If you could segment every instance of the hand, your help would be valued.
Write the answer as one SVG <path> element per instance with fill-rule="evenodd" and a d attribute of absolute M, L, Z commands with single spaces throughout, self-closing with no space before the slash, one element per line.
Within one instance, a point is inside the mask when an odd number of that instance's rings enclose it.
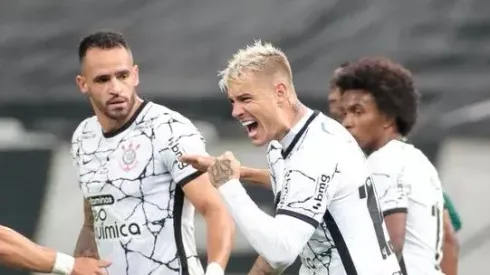
<path fill-rule="evenodd" d="M 208 172 L 210 180 L 213 186 L 218 188 L 225 183 L 232 179 L 240 179 L 240 169 L 241 165 L 239 161 L 235 158 L 231 152 L 225 152 L 224 154 L 216 158 L 215 162 L 208 168 Z"/>
<path fill-rule="evenodd" d="M 183 154 L 178 161 L 189 164 L 194 168 L 202 172 L 206 172 L 211 165 L 215 162 L 216 158 L 211 156 L 193 155 L 187 154 Z"/>
<path fill-rule="evenodd" d="M 110 264 L 110 262 L 102 260 L 98 260 L 90 258 L 89 258 L 80 257 L 75 259 L 75 263 L 73 267 L 73 269 L 70 275 L 105 275 L 107 274 L 104 268 L 108 267 Z"/>

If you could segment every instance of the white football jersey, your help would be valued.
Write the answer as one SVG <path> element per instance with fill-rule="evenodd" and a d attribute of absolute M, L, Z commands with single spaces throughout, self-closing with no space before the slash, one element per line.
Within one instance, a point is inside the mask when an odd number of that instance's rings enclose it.
<path fill-rule="evenodd" d="M 109 275 L 123 275 L 205 274 L 197 255 L 194 234 L 194 206 L 186 200 L 182 189 L 183 185 L 201 175 L 194 168 L 178 161 L 178 157 L 185 153 L 206 154 L 204 141 L 200 133 L 188 119 L 166 107 L 149 102 L 143 102 L 132 119 L 116 132 L 104 133 L 96 117 L 87 118 L 77 127 L 72 140 L 72 152 L 78 173 L 80 186 L 85 198 L 91 205 L 93 213 L 96 240 L 101 258 L 111 260 L 113 264 L 107 268 Z"/>
<path fill-rule="evenodd" d="M 281 142 L 274 141 L 269 144 L 268 153 L 268 160 L 276 206 L 276 215 L 287 215 L 301 220 L 316 228 L 314 233 L 300 254 L 302 265 L 299 274 L 360 275 L 387 275 L 400 274 L 400 269 L 386 230 L 364 155 L 356 142 L 346 129 L 335 121 L 320 113 L 309 110 L 308 114 L 295 126 Z"/>
<path fill-rule="evenodd" d="M 405 242 L 403 248 L 403 256 L 408 275 L 441 274 L 439 268 L 442 252 L 443 233 L 442 229 L 443 209 L 444 204 L 441 183 L 436 169 L 423 153 L 412 145 L 398 140 L 392 140 L 384 146 L 371 154 L 368 158 L 368 162 L 379 197 L 380 203 L 384 216 L 399 212 L 407 213 Z"/>

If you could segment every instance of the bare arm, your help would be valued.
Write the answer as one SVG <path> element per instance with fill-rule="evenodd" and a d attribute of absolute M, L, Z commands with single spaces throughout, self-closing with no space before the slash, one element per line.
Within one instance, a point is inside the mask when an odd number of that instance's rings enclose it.
<path fill-rule="evenodd" d="M 449 275 L 458 275 L 458 265 L 459 243 L 456 234 L 451 223 L 450 217 L 448 211 L 444 210 L 443 222 L 444 226 L 443 233 L 444 231 L 443 257 L 441 263 L 441 268 L 444 274 Z"/>
<path fill-rule="evenodd" d="M 256 185 L 260 186 L 264 188 L 270 189 L 271 187 L 270 177 L 270 173 L 268 169 L 259 169 L 242 166 L 240 169 L 240 179 L 246 181 L 251 182 Z"/>
<path fill-rule="evenodd" d="M 195 207 L 198 212 L 203 216 L 206 221 L 207 227 L 207 235 L 208 269 L 210 263 L 218 263 L 224 271 L 229 259 L 233 243 L 235 230 L 233 221 L 221 199 L 217 191 L 211 185 L 209 181 L 208 174 L 205 173 L 184 185 L 183 190 L 187 198 Z"/>
<path fill-rule="evenodd" d="M 54 250 L 37 245 L 15 231 L 3 226 L 0 226 L 0 262 L 3 264 L 12 268 L 28 270 L 45 273 L 50 273 L 54 265 L 56 254 Z"/>
<path fill-rule="evenodd" d="M 385 221 L 386 225 L 389 235 L 394 247 L 395 252 L 399 260 L 401 259 L 404 241 L 405 237 L 406 225 L 406 218 L 407 214 L 403 212 L 398 212 L 390 214 L 384 216 Z"/>
<path fill-rule="evenodd" d="M 74 257 L 88 257 L 96 259 L 100 258 L 98 253 L 97 246 L 95 241 L 94 224 L 94 219 L 93 214 L 90 203 L 86 200 L 84 200 L 84 222 L 77 241 L 74 253 Z"/>
<path fill-rule="evenodd" d="M 262 187 L 270 189 L 271 187 L 270 177 L 270 173 L 268 169 L 259 169 L 241 166 L 240 171 L 240 179 Z M 215 162 L 216 158 L 212 156 L 208 156 L 188 154 L 185 154 L 178 159 L 183 162 L 191 165 L 196 169 L 202 172 L 206 172 L 211 165 Z"/>

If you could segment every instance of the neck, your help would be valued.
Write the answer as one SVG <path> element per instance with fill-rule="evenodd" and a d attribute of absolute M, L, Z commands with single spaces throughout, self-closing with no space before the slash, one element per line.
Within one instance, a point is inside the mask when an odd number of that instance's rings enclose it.
<path fill-rule="evenodd" d="M 141 105 L 143 101 L 138 97 L 135 99 L 135 103 L 130 111 L 127 116 L 121 119 L 112 119 L 96 108 L 94 108 L 94 111 L 99 123 L 101 126 L 104 133 L 107 133 L 116 130 L 120 128 L 127 122 L 131 119 L 137 110 Z"/>
<path fill-rule="evenodd" d="M 306 113 L 307 109 L 299 100 L 291 106 L 291 107 L 285 115 L 285 121 L 283 129 L 276 138 L 276 140 L 282 140 L 289 132 L 301 119 Z"/>

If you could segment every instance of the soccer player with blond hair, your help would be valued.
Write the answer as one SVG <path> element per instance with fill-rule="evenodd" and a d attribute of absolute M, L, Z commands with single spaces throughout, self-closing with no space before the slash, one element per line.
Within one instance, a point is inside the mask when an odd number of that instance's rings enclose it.
<path fill-rule="evenodd" d="M 242 124 L 253 144 L 257 146 L 268 144 L 267 156 L 269 167 L 270 178 L 264 177 L 264 171 L 242 167 L 230 151 L 208 162 L 206 156 L 185 155 L 180 159 L 198 167 L 206 161 L 211 182 L 221 193 L 238 227 L 260 256 L 250 273 L 254 274 L 283 272 L 299 255 L 302 263 L 299 274 L 327 274 L 336 275 L 351 274 L 388 275 L 399 274 L 400 270 L 380 212 L 375 192 L 364 155 L 352 136 L 340 124 L 317 111 L 312 110 L 299 101 L 294 87 L 292 71 L 286 55 L 279 49 L 268 43 L 257 42 L 240 50 L 229 60 L 227 68 L 222 71 L 219 86 L 227 95 L 232 105 L 232 116 Z M 240 177 L 266 184 L 270 182 L 275 202 L 275 215 L 271 216 L 260 210 L 243 188 Z"/>

